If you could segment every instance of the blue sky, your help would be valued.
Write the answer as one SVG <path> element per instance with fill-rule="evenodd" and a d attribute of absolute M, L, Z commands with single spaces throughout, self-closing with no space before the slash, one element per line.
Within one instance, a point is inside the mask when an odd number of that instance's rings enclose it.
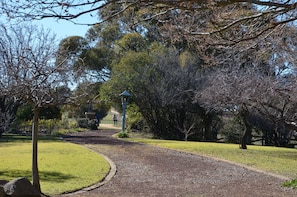
<path fill-rule="evenodd" d="M 50 19 L 43 19 L 39 21 L 35 21 L 36 23 L 41 25 L 45 28 L 47 28 L 57 35 L 57 38 L 60 42 L 60 40 L 69 36 L 84 36 L 87 31 L 90 27 L 91 26 L 83 25 L 77 25 L 65 20 L 59 20 L 52 18 L 48 18 Z M 88 15 L 84 15 L 77 20 L 78 21 L 81 23 L 93 23 L 98 22 L 98 20 L 96 16 L 94 17 L 92 17 Z"/>

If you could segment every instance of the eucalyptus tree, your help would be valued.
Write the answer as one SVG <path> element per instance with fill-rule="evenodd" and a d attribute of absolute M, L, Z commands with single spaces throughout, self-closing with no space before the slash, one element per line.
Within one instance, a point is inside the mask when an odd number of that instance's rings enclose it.
<path fill-rule="evenodd" d="M 122 1 L 114 0 L 108 1 L 98 0 L 88 1 L 90 0 L 78 1 L 74 0 L 56 1 L 35 0 L 30 2 L 14 0 L 9 0 L 2 3 L 1 7 L 1 11 L 9 17 L 24 17 L 29 20 L 36 19 L 48 18 L 50 17 L 68 20 L 72 20 L 78 18 L 83 15 L 92 15 L 96 11 L 112 6 L 114 9 L 104 15 L 100 20 L 108 20 L 108 19 L 122 14 L 126 11 L 131 11 L 132 8 L 144 8 L 141 20 L 147 20 L 167 13 L 173 10 L 201 11 L 206 10 L 213 10 L 215 13 L 221 9 L 235 5 L 243 4 L 255 6 L 259 6 L 259 13 L 254 15 L 240 15 L 232 20 L 226 16 L 226 17 L 220 19 L 229 21 L 224 28 L 226 28 L 242 21 L 252 20 L 260 17 L 264 15 L 269 15 L 273 18 L 279 18 L 277 24 L 271 24 L 272 28 L 280 24 L 291 22 L 297 19 L 296 12 L 296 1 L 262 1 L 258 0 L 252 1 L 245 0 L 237 1 L 193 1 L 189 0 L 183 1 L 154 1 L 156 0 L 148 1 Z M 154 14 L 147 14 L 154 9 Z"/>
<path fill-rule="evenodd" d="M 172 49 L 167 49 L 160 44 L 156 43 L 146 44 L 146 39 L 136 34 L 126 34 L 122 39 L 117 42 L 123 50 L 122 55 L 119 62 L 113 66 L 111 78 L 101 87 L 101 100 L 106 99 L 111 101 L 113 106 L 119 105 L 119 98 L 118 94 L 126 88 L 133 95 L 131 102 L 137 106 L 137 110 L 141 113 L 151 132 L 158 138 L 175 139 L 188 139 L 188 137 L 197 138 L 205 140 L 209 137 L 204 138 L 208 128 L 204 109 L 196 103 L 192 104 L 192 99 L 195 92 L 199 87 L 201 80 L 199 73 L 199 67 L 200 59 L 186 52 L 181 54 L 176 50 Z"/>
<path fill-rule="evenodd" d="M 71 68 L 64 64 L 56 64 L 55 60 L 57 57 L 57 49 L 54 43 L 56 43 L 55 37 L 49 30 L 39 29 L 35 25 L 21 23 L 17 25 L 1 24 L 0 29 L 2 36 L 0 40 L 1 77 L 0 84 L 1 94 L 10 98 L 17 98 L 29 104 L 33 107 L 34 114 L 32 130 L 32 178 L 34 187 L 40 191 L 39 175 L 37 159 L 38 151 L 38 124 L 40 109 L 46 106 L 62 104 L 69 98 L 70 94 L 68 87 L 71 74 Z"/>
<path fill-rule="evenodd" d="M 266 1 L 256 0 L 252 1 L 246 0 L 236 1 L 192 1 L 188 0 L 184 1 L 129 1 L 109 0 L 111 1 L 95 0 L 91 1 L 87 0 L 80 1 L 76 0 L 52 1 L 37 0 L 29 1 L 10 0 L 1 2 L 0 11 L 9 18 L 22 18 L 26 20 L 40 20 L 46 18 L 52 18 L 68 20 L 76 24 L 94 25 L 79 20 L 82 15 L 93 16 L 100 12 L 98 23 L 120 17 L 130 27 L 134 29 L 140 29 L 144 26 L 138 26 L 143 22 L 148 22 L 155 25 L 166 25 L 170 22 L 174 21 L 175 31 L 182 33 L 183 36 L 189 36 L 193 38 L 201 36 L 213 36 L 218 37 L 223 36 L 226 40 L 226 44 L 234 44 L 238 42 L 245 42 L 250 45 L 249 40 L 265 38 L 269 33 L 281 28 L 297 19 L 296 2 L 292 0 L 286 1 L 276 1 L 272 0 Z M 208 18 L 207 23 L 204 19 L 197 21 L 195 16 L 204 15 Z M 234 29 L 233 33 L 231 33 L 232 37 L 228 38 L 224 32 L 230 29 Z M 238 7 L 250 9 L 254 9 L 254 11 L 239 11 Z M 182 25 L 187 22 L 187 25 Z"/>

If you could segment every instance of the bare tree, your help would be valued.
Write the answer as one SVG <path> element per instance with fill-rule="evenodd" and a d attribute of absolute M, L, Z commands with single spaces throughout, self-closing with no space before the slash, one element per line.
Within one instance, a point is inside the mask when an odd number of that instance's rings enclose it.
<path fill-rule="evenodd" d="M 55 37 L 49 30 L 39 29 L 35 26 L 28 24 L 20 24 L 16 26 L 1 25 L 0 29 L 2 36 L 0 39 L 0 48 L 1 72 L 0 87 L 2 96 L 15 97 L 31 104 L 34 110 L 34 116 L 32 128 L 32 174 L 33 184 L 36 189 L 40 191 L 39 175 L 38 171 L 37 158 L 38 126 L 39 114 L 40 108 L 49 105 L 55 105 L 63 103 L 69 95 L 64 87 L 62 95 L 61 93 L 61 87 L 67 86 L 71 69 L 61 64 L 56 65 L 55 62 L 56 55 Z"/>
<path fill-rule="evenodd" d="M 0 98 L 0 138 L 2 137 L 2 133 L 9 130 L 12 122 L 14 121 L 16 117 L 16 113 L 19 106 L 20 106 L 21 102 L 18 98 L 14 97 L 12 97 L 8 98 L 7 96 L 3 95 Z"/>
<path fill-rule="evenodd" d="M 246 143 L 251 134 L 253 125 L 252 118 L 253 113 L 256 113 L 268 120 L 275 123 L 275 132 L 282 135 L 286 135 L 285 130 L 278 130 L 282 127 L 288 129 L 292 129 L 297 115 L 296 106 L 296 102 L 297 90 L 295 86 L 297 78 L 296 78 L 295 74 L 279 75 L 275 75 L 272 71 L 269 75 L 258 67 L 236 68 L 234 66 L 231 68 L 219 69 L 208 77 L 208 83 L 204 90 L 196 93 L 196 98 L 204 107 L 221 111 L 225 110 L 237 112 L 243 122 L 245 127 L 242 138 L 241 144 L 241 148 L 245 149 L 247 148 Z"/>

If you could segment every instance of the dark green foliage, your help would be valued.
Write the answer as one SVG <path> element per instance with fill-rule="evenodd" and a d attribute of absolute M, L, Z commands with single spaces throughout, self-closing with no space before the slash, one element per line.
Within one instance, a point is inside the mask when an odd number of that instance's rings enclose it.
<path fill-rule="evenodd" d="M 129 136 L 128 132 L 126 131 L 122 131 L 118 133 L 118 137 L 121 138 L 128 138 Z"/>
<path fill-rule="evenodd" d="M 88 119 L 86 118 L 81 118 L 77 119 L 77 121 L 78 127 L 83 128 L 88 128 Z"/>
<path fill-rule="evenodd" d="M 148 127 L 146 122 L 142 115 L 139 111 L 138 105 L 137 107 L 133 102 L 132 104 L 130 104 L 127 110 L 128 115 L 129 113 L 129 118 L 127 119 L 128 125 L 128 130 L 131 131 L 145 131 L 147 127 Z"/>
<path fill-rule="evenodd" d="M 140 126 L 147 126 L 153 134 L 155 138 L 172 139 L 177 139 L 181 140 L 185 138 L 185 132 L 191 132 L 196 140 L 198 134 L 202 135 L 201 140 L 216 140 L 216 134 L 213 134 L 212 126 L 213 122 L 212 120 L 215 115 L 205 111 L 198 103 L 192 103 L 195 90 L 199 90 L 201 81 L 201 77 L 199 67 L 199 59 L 191 58 L 191 62 L 184 58 L 181 67 L 180 63 L 179 54 L 176 50 L 166 49 L 156 44 L 152 44 L 149 48 L 151 52 L 140 52 L 132 51 L 132 49 L 123 56 L 118 64 L 113 67 L 112 73 L 112 77 L 107 83 L 102 86 L 101 94 L 107 96 L 114 101 L 115 105 L 120 105 L 119 93 L 126 89 L 132 94 L 131 103 L 137 105 L 137 110 L 141 115 L 136 118 L 135 111 L 127 113 L 133 113 L 132 117 L 133 118 L 131 128 L 141 129 Z"/>
<path fill-rule="evenodd" d="M 96 119 L 81 118 L 77 119 L 77 121 L 78 127 L 83 128 L 87 128 L 93 130 L 97 130 L 99 125 L 99 123 Z"/>
<path fill-rule="evenodd" d="M 57 106 L 51 106 L 47 107 L 42 107 L 40 111 L 40 118 L 45 119 L 61 119 L 61 109 Z M 17 112 L 17 119 L 23 121 L 32 120 L 34 113 L 33 115 L 33 110 L 32 106 L 27 104 L 20 107 Z"/>
<path fill-rule="evenodd" d="M 91 119 L 93 120 L 88 120 L 88 127 L 86 127 L 92 130 L 97 130 L 99 125 L 97 120 L 95 119 Z"/>

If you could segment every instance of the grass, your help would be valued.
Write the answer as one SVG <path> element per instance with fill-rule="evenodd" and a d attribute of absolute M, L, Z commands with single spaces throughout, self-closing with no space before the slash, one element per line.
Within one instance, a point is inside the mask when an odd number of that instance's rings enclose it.
<path fill-rule="evenodd" d="M 102 180 L 109 171 L 109 164 L 102 156 L 88 149 L 78 145 L 57 140 L 56 138 L 47 138 L 45 139 L 40 139 L 38 146 L 38 160 L 41 190 L 45 193 L 51 195 L 80 189 L 91 185 Z M 7 180 L 11 180 L 18 177 L 25 177 L 31 180 L 31 157 L 32 151 L 31 146 L 31 142 L 28 138 L 23 136 L 13 137 L 9 136 L 0 141 L 0 179 Z"/>
<path fill-rule="evenodd" d="M 179 150 L 201 155 L 208 156 L 216 158 L 230 161 L 241 164 L 261 170 L 273 173 L 293 179 L 297 179 L 297 168 L 294 167 L 297 166 L 297 150 L 295 149 L 261 146 L 254 146 L 250 145 L 247 150 L 239 149 L 239 145 L 233 144 L 214 143 L 206 142 L 189 142 L 181 141 L 165 140 L 161 140 L 141 138 L 126 138 L 130 141 L 139 142 L 161 147 L 172 149 Z"/>
<path fill-rule="evenodd" d="M 111 112 L 109 112 L 100 122 L 100 128 L 104 128 L 105 127 L 101 125 L 103 124 L 104 125 L 114 125 L 113 117 L 113 113 Z M 118 119 L 116 127 L 119 129 L 121 128 L 122 124 L 121 116 L 119 115 L 118 114 Z"/>
<path fill-rule="evenodd" d="M 108 113 L 107 116 L 104 117 L 100 122 L 100 123 L 105 124 L 113 124 L 113 114 L 112 113 Z M 118 121 L 119 123 L 119 120 Z"/>

